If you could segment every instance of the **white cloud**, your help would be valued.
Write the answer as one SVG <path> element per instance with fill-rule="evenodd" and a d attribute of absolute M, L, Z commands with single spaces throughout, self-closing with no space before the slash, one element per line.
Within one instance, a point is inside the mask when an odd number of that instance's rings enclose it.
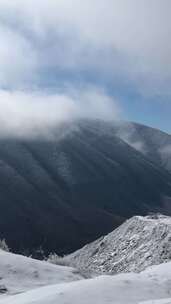
<path fill-rule="evenodd" d="M 115 119 L 119 118 L 120 111 L 117 103 L 104 93 L 104 92 L 97 88 L 87 88 L 86 92 L 81 90 L 76 92 L 74 91 L 63 94 L 62 93 L 50 95 L 44 94 L 40 92 L 30 93 L 26 93 L 17 91 L 13 92 L 9 92 L 2 90 L 0 92 L 0 137 L 13 137 L 25 138 L 50 135 L 49 130 L 59 125 L 59 123 L 80 118 L 94 118 Z"/>
<path fill-rule="evenodd" d="M 13 30 L 3 26 L 0 26 L 0 86 L 14 86 L 24 81 L 31 80 L 31 76 L 33 73 L 37 63 L 36 58 L 34 52 L 26 39 Z M 32 77 L 33 82 L 34 77 Z"/>
<path fill-rule="evenodd" d="M 170 89 L 169 80 L 171 76 L 171 64 L 170 60 L 171 42 L 170 36 L 171 32 L 171 21 L 170 17 L 171 5 L 171 0 L 144 0 L 140 1 L 134 0 L 89 0 L 85 1 L 79 0 L 24 0 L 0 0 L 0 15 L 2 23 L 12 27 L 14 31 L 6 43 L 9 47 L 9 59 L 14 58 L 14 68 L 16 64 L 16 69 L 12 70 L 17 76 L 16 78 L 11 76 L 14 83 L 17 78 L 22 82 L 24 73 L 26 80 L 32 73 L 31 68 L 35 72 L 45 67 L 61 69 L 86 69 L 93 68 L 110 73 L 110 77 L 120 74 L 136 85 L 143 94 L 145 89 L 150 94 L 159 94 L 166 91 L 170 94 Z M 10 65 L 11 60 L 6 60 L 7 71 L 13 68 Z M 3 65 L 0 61 L 0 67 L 4 71 Z M 106 57 L 102 56 L 107 53 Z M 3 30 L 2 26 L 0 34 Z M 12 43 L 15 39 L 16 43 Z M 42 77 L 39 73 L 38 77 Z M 2 76 L 0 79 L 3 82 Z"/>

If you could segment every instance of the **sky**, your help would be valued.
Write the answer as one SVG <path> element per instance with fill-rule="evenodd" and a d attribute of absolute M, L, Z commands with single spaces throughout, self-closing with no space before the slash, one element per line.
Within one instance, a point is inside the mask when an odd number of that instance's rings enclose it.
<path fill-rule="evenodd" d="M 0 133 L 11 134 L 11 133 L 32 134 L 38 129 L 54 126 L 58 121 L 80 117 L 86 117 L 110 119 L 124 119 L 149 125 L 171 133 L 171 34 L 171 0 L 165 0 L 76 0 L 0 0 Z"/>

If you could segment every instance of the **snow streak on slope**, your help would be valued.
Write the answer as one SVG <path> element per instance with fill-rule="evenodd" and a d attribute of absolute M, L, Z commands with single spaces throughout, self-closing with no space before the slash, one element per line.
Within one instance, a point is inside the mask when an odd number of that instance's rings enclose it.
<path fill-rule="evenodd" d="M 19 255 L 8 253 L 0 250 L 0 286 L 6 286 L 8 294 L 13 294 L 23 292 L 35 288 L 46 285 L 54 284 L 73 281 L 78 280 L 82 278 L 77 271 L 69 267 L 56 266 L 45 262 L 36 260 Z"/>
<path fill-rule="evenodd" d="M 137 274 L 133 273 L 116 275 L 114 276 L 101 276 L 93 279 L 61 284 L 39 288 L 16 296 L 8 296 L 2 300 L 0 300 L 0 304 L 73 304 L 138 304 L 143 301 L 155 299 L 165 299 L 171 297 L 171 291 L 170 287 L 171 281 L 171 262 L 153 267 L 141 273 Z M 164 304 L 169 303 L 168 300 Z"/>
<path fill-rule="evenodd" d="M 86 246 L 65 258 L 69 263 L 71 265 L 83 270 L 89 271 L 93 273 L 112 273 L 138 271 L 142 271 L 148 266 L 162 263 L 171 260 L 171 217 L 159 215 L 149 216 L 144 217 L 136 216 L 128 220 L 118 228 L 111 233 Z"/>

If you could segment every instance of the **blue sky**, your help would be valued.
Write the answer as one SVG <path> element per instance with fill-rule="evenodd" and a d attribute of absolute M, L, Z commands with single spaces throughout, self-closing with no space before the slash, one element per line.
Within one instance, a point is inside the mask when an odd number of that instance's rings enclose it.
<path fill-rule="evenodd" d="M 27 131 L 33 129 L 33 125 L 38 126 L 56 124 L 54 121 L 76 117 L 96 117 L 114 119 L 125 119 L 142 123 L 158 128 L 171 134 L 171 60 L 170 56 L 171 48 L 171 21 L 170 17 L 171 5 L 171 0 L 143 0 L 139 2 L 135 0 L 89 0 L 85 1 L 79 0 L 24 0 L 0 0 L 0 35 L 1 39 L 0 50 L 0 128 L 9 133 L 13 130 L 19 130 L 21 126 Z"/>

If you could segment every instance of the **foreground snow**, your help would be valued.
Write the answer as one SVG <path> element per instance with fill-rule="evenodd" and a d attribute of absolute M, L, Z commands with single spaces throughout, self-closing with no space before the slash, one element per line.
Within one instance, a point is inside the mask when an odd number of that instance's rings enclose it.
<path fill-rule="evenodd" d="M 77 266 L 82 270 L 87 271 L 93 274 L 91 279 L 84 279 L 75 268 L 59 266 L 6 252 L 0 250 L 0 304 L 171 304 L 171 262 L 168 261 L 171 259 L 171 217 L 159 216 L 147 217 L 135 217 L 127 221 L 120 227 L 108 235 L 86 246 L 72 255 L 66 257 L 66 261 Z M 94 277 L 95 273 L 102 273 L 125 272 L 129 273 L 122 273 L 114 275 L 105 275 Z M 149 267 L 150 264 L 166 262 L 157 266 L 153 266 Z M 146 267 L 146 270 L 136 273 L 132 271 L 140 271 Z M 6 292 L 1 295 L 1 291 Z"/>
<path fill-rule="evenodd" d="M 0 250 L 0 286 L 3 286 L 7 288 L 9 294 L 13 294 L 23 292 L 35 288 L 42 286 L 59 283 L 66 282 L 74 281 L 83 278 L 72 268 L 53 265 L 44 261 L 40 261 L 29 258 L 19 255 L 17 255 Z M 0 295 L 1 300 L 2 295 Z"/>
<path fill-rule="evenodd" d="M 139 303 L 142 304 L 171 304 L 171 298 L 167 299 L 154 300 L 143 302 Z"/>
<path fill-rule="evenodd" d="M 145 271 L 138 274 L 134 273 L 123 274 L 112 276 L 101 276 L 91 279 L 53 285 L 52 286 L 42 287 L 19 295 L 9 296 L 0 300 L 0 304 L 74 304 L 138 304 L 148 300 L 159 299 L 163 301 L 157 302 L 151 301 L 146 304 L 170 304 L 168 298 L 171 297 L 171 262 L 149 268 Z"/>

